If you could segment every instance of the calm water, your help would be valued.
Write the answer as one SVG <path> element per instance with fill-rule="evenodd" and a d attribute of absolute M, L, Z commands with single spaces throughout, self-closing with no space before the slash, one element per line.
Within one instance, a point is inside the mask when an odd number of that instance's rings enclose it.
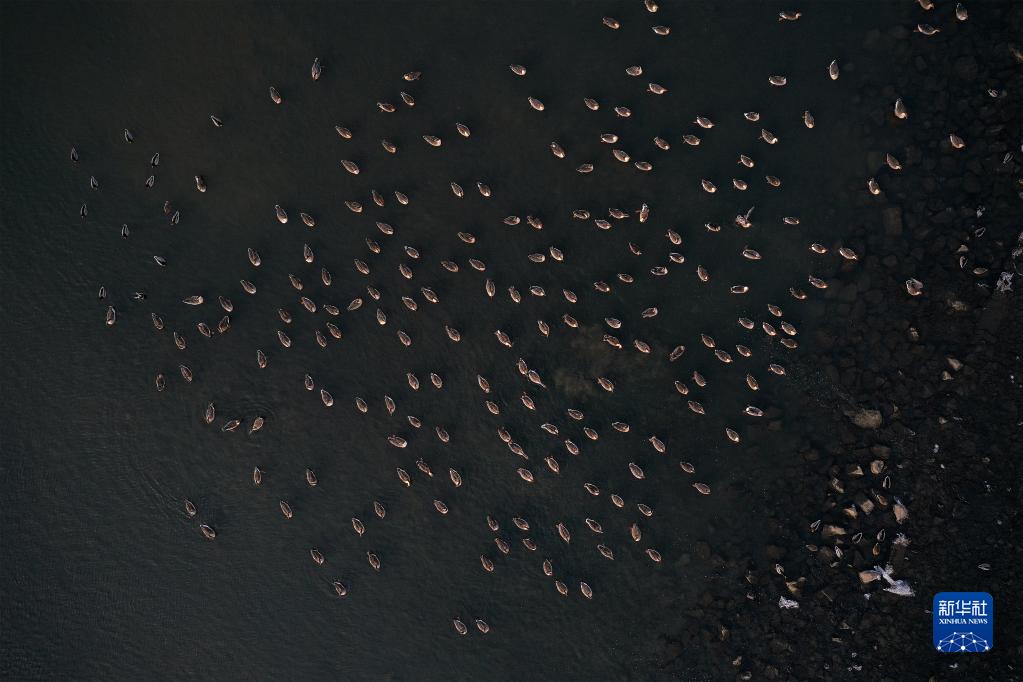
<path fill-rule="evenodd" d="M 726 558 L 749 556 L 771 538 L 757 489 L 791 460 L 799 436 L 740 415 L 749 401 L 785 416 L 799 381 L 768 380 L 768 361 L 798 368 L 799 356 L 737 327 L 737 315 L 766 321 L 765 303 L 779 303 L 806 345 L 817 308 L 787 296 L 815 271 L 806 244 L 838 245 L 851 228 L 852 199 L 867 171 L 854 97 L 857 74 L 885 67 L 860 60 L 864 32 L 902 19 L 892 6 L 821 2 L 797 25 L 777 23 L 777 3 L 687 4 L 649 15 L 639 3 L 375 3 L 278 5 L 4 3 L 3 12 L 2 393 L 3 670 L 8 677 L 164 677 L 392 679 L 656 677 L 660 636 L 700 628 L 700 598 L 734 592 L 694 550 L 701 541 Z M 311 337 L 324 318 L 300 312 L 286 274 L 301 276 L 312 299 L 344 306 L 357 295 L 369 304 L 337 319 L 346 339 L 321 351 Z M 750 395 L 741 366 L 720 364 L 698 341 L 702 332 L 727 349 L 746 342 L 764 390 Z M 650 222 L 622 221 L 606 232 L 569 217 L 574 208 L 635 210 L 643 201 L 653 206 Z M 220 418 L 266 416 L 267 428 L 252 437 L 202 425 L 202 408 L 212 399 Z M 605 315 L 622 319 L 621 339 L 645 339 L 655 352 L 615 351 L 600 341 Z M 710 382 L 696 397 L 710 414 L 696 418 L 671 385 L 696 369 Z M 527 486 L 514 473 L 522 463 L 494 435 L 503 423 L 528 452 L 537 483 Z M 218 293 L 235 301 L 231 332 L 204 340 L 194 323 L 216 323 Z M 656 166 L 648 175 L 612 160 L 600 132 L 621 134 L 620 147 Z M 274 336 L 278 306 L 292 309 L 294 349 L 283 351 Z M 536 426 L 551 420 L 584 450 L 574 458 Z M 602 560 L 583 518 L 599 519 L 617 560 Z M 422 251 L 412 283 L 396 275 L 403 243 Z M 336 397 L 331 411 L 301 387 L 306 371 Z M 453 616 L 490 622 L 491 634 L 454 635 Z M 490 378 L 502 416 L 486 413 L 475 374 Z M 532 264 L 524 256 L 554 244 L 566 253 L 565 263 Z M 756 110 L 782 143 L 766 146 L 743 112 Z M 539 551 L 526 552 L 510 519 L 529 518 Z M 531 390 L 514 368 L 522 356 L 551 388 Z M 562 599 L 539 568 L 546 556 L 573 592 Z M 721 669 L 698 649 L 688 649 L 694 679 Z M 513 552 L 499 555 L 484 515 L 498 517 Z M 388 326 L 377 326 L 365 285 L 380 288 Z M 501 224 L 507 214 L 542 216 L 544 230 Z M 119 322 L 106 328 L 98 286 L 108 287 Z M 735 229 L 731 218 L 755 205 L 753 231 Z M 181 211 L 181 223 L 171 230 L 160 209 L 166 199 Z M 143 189 L 153 152 L 162 154 L 155 188 Z M 836 57 L 847 69 L 837 84 L 826 80 L 826 65 Z M 195 292 L 214 302 L 196 310 L 179 302 Z M 442 474 L 451 465 L 467 482 L 456 491 Z M 315 281 L 321 264 L 335 273 L 330 290 Z M 492 340 L 498 327 L 516 340 L 511 351 Z M 436 424 L 453 435 L 445 447 L 426 430 Z M 431 286 L 442 301 L 435 307 L 413 292 Z M 673 366 L 665 354 L 680 342 L 690 350 Z M 752 179 L 745 194 L 727 187 L 733 175 Z M 327 67 L 319 83 L 308 78 L 314 56 Z M 419 456 L 438 474 L 431 482 L 414 469 Z M 200 519 L 218 529 L 215 543 L 197 533 Z M 755 170 L 740 176 L 740 152 L 757 159 Z M 570 154 L 558 162 L 546 146 L 556 138 Z M 659 98 L 642 91 L 650 79 L 670 88 Z M 764 254 L 756 264 L 737 256 L 747 244 Z M 600 25 L 603 11 L 624 23 L 617 33 Z M 292 213 L 285 227 L 272 218 L 275 202 Z M 655 433 L 669 446 L 660 456 L 644 440 Z M 459 328 L 466 341 L 452 346 L 442 325 Z M 398 465 L 414 474 L 411 490 L 398 485 Z M 563 519 L 574 534 L 568 546 L 553 529 Z M 541 463 L 547 453 L 563 464 L 556 478 Z M 371 262 L 369 279 L 353 271 L 353 257 Z M 387 445 L 389 432 L 411 440 L 405 451 Z M 740 447 L 725 441 L 726 424 L 744 434 Z M 176 375 L 182 361 L 197 374 L 190 386 Z M 698 113 L 718 123 L 708 132 L 690 123 Z M 153 332 L 149 311 L 162 313 L 168 330 Z M 632 520 L 645 529 L 642 544 L 627 539 Z M 265 262 L 256 272 L 244 256 L 250 245 Z M 340 577 L 350 596 L 338 601 L 329 583 Z M 595 386 L 602 374 L 617 382 L 613 396 Z M 186 496 L 201 510 L 195 521 L 181 513 Z M 318 217 L 315 231 L 300 225 L 299 209 Z M 374 219 L 396 225 L 391 239 L 375 231 Z M 532 414 L 517 401 L 524 389 L 538 402 Z M 366 565 L 367 549 L 381 555 L 381 574 Z M 390 199 L 382 210 L 368 200 L 374 187 Z M 499 284 L 493 302 L 482 293 L 487 275 Z M 357 177 L 338 168 L 342 157 L 362 166 Z M 407 293 L 421 302 L 413 315 L 397 299 Z M 565 311 L 580 319 L 582 332 L 559 323 Z M 245 276 L 261 289 L 249 298 L 237 284 Z M 256 347 L 271 356 L 265 372 L 255 368 Z M 183 353 L 169 339 L 174 328 L 190 341 Z M 296 518 L 282 519 L 277 500 L 290 500 Z M 441 150 L 421 143 L 423 133 L 443 136 Z M 498 563 L 493 575 L 480 570 L 481 552 Z M 594 586 L 593 602 L 578 596 L 580 579 Z M 317 253 L 313 267 L 300 260 L 303 242 Z M 361 540 L 350 529 L 352 515 L 368 524 Z M 446 187 L 454 179 L 468 189 L 461 202 Z M 713 274 L 706 286 L 692 274 L 699 263 Z M 409 350 L 394 339 L 399 327 L 415 339 Z M 641 554 L 648 545 L 664 554 L 659 566 Z M 309 561 L 310 546 L 328 556 L 323 568 Z M 383 255 L 368 254 L 365 236 L 381 241 Z M 375 111 L 377 100 L 399 105 L 393 116 Z M 382 408 L 385 393 L 399 402 L 394 418 Z M 168 375 L 167 392 L 152 389 L 158 370 Z M 268 85 L 281 89 L 284 106 L 269 103 Z M 708 498 L 688 487 L 696 479 L 713 487 Z M 581 295 L 573 307 L 558 294 L 564 286 Z M 632 424 L 627 437 L 609 429 L 615 419 Z M 774 72 L 789 76 L 785 89 L 767 85 Z M 425 384 L 415 393 L 404 382 L 410 370 Z M 477 179 L 494 188 L 490 200 L 474 192 Z M 538 317 L 553 327 L 548 341 L 535 331 Z M 406 208 L 389 198 L 396 188 L 412 197 Z M 649 277 L 651 266 L 671 265 L 670 277 Z M 745 298 L 727 292 L 738 281 L 753 288 Z M 267 473 L 261 489 L 250 482 L 256 464 Z M 454 276 L 438 265 L 446 257 L 463 266 Z M 371 403 L 367 416 L 351 407 L 356 395 Z M 388 506 L 383 522 L 371 513 L 375 498 Z M 628 475 L 630 460 L 646 470 L 643 482 Z M 360 216 L 344 208 L 346 198 L 368 206 Z M 595 279 L 613 283 L 610 296 L 593 291 Z M 315 469 L 321 485 L 306 487 L 304 468 Z M 508 72 L 510 62 L 528 65 L 524 80 Z M 471 126 L 471 139 L 457 138 L 455 120 Z M 469 269 L 470 255 L 487 263 L 486 275 Z M 669 227 L 684 237 L 676 249 L 663 236 Z M 596 114 L 581 106 L 584 95 L 603 103 Z M 380 150 L 382 136 L 399 145 L 393 157 Z M 784 179 L 779 190 L 762 183 L 765 172 Z M 445 378 L 442 392 L 428 385 L 431 370 Z M 542 115 L 528 109 L 527 95 L 546 103 Z M 351 142 L 333 133 L 338 123 L 356 132 Z M 459 229 L 477 235 L 474 247 L 457 241 Z M 683 267 L 667 262 L 672 248 L 687 256 Z M 701 177 L 715 180 L 718 194 L 700 191 Z M 679 142 L 690 131 L 704 140 L 698 148 Z M 671 37 L 655 37 L 653 23 L 671 25 Z M 588 177 L 571 170 L 584 161 L 597 164 Z M 418 434 L 403 419 L 409 413 L 426 424 Z M 586 480 L 605 491 L 595 499 L 581 489 Z M 630 120 L 615 119 L 615 105 L 632 107 Z M 400 105 L 401 89 L 416 96 L 415 108 Z M 816 129 L 803 127 L 802 110 L 813 110 Z M 526 298 L 517 306 L 506 295 L 513 284 Z M 655 134 L 672 142 L 668 153 L 653 147 Z M 437 497 L 452 508 L 442 517 L 430 505 Z M 635 512 L 640 501 L 656 510 L 651 520 Z M 416 84 L 399 79 L 411 69 L 425 73 Z M 679 471 L 679 459 L 696 465 L 695 478 Z M 581 423 L 564 416 L 568 406 L 587 414 Z M 208 193 L 194 191 L 196 173 L 207 178 Z M 636 275 L 633 286 L 615 282 L 619 271 Z M 581 435 L 584 424 L 601 432 L 595 443 Z M 611 491 L 626 498 L 623 511 L 609 504 Z M 623 74 L 631 63 L 644 66 L 643 78 Z M 652 321 L 639 318 L 648 305 L 661 309 Z M 782 226 L 783 215 L 799 215 L 799 227 Z M 210 112 L 227 121 L 222 130 L 208 124 Z M 534 283 L 548 290 L 543 299 L 527 294 Z"/>

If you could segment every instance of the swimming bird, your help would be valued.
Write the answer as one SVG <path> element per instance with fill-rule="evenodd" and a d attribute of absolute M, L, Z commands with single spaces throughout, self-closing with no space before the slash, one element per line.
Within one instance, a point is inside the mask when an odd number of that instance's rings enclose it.
<path fill-rule="evenodd" d="M 358 536 L 363 536 L 365 532 L 365 527 L 362 521 L 357 518 L 353 517 L 351 520 L 352 527 Z"/>
<path fill-rule="evenodd" d="M 901 97 L 895 100 L 894 107 L 894 114 L 896 118 L 904 120 L 908 117 L 908 112 L 903 101 Z"/>
<path fill-rule="evenodd" d="M 397 472 L 400 482 L 408 488 L 411 484 L 411 479 L 408 473 L 404 469 L 398 468 Z"/>
<path fill-rule="evenodd" d="M 265 419 L 261 416 L 257 416 L 253 421 L 250 426 L 249 433 L 250 435 L 255 433 L 262 429 L 265 423 Z"/>

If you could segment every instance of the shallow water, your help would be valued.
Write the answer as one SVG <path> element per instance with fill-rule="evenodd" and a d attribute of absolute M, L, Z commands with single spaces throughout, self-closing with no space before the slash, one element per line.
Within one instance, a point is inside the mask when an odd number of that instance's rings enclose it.
<path fill-rule="evenodd" d="M 770 536 L 757 488 L 791 462 L 798 435 L 740 414 L 750 402 L 784 417 L 800 382 L 770 377 L 767 362 L 798 366 L 798 355 L 736 325 L 738 315 L 770 321 L 764 305 L 778 303 L 806 343 L 816 309 L 787 295 L 791 285 L 812 293 L 805 276 L 838 265 L 808 252 L 810 241 L 837 247 L 850 229 L 865 171 L 852 76 L 829 82 L 826 67 L 836 57 L 848 74 L 885 66 L 857 61 L 864 31 L 894 22 L 891 5 L 822 3 L 797 24 L 778 23 L 775 3 L 688 4 L 648 15 L 639 2 L 600 7 L 581 3 L 358 3 L 347 6 L 46 4 L 6 3 L 3 8 L 3 351 L 3 432 L 4 669 L 13 677 L 167 677 L 502 678 L 642 678 L 657 675 L 660 637 L 703 627 L 696 604 L 742 587 L 721 581 L 697 545 L 732 558 L 754 553 Z M 302 312 L 285 276 L 300 276 L 311 299 L 343 306 L 359 295 L 367 304 L 336 319 L 346 337 L 322 350 L 311 339 L 323 316 Z M 617 221 L 609 232 L 569 217 L 575 208 L 635 210 L 644 201 L 653 208 L 650 222 Z M 222 420 L 264 415 L 268 426 L 254 437 L 202 425 L 202 409 L 212 399 Z M 231 332 L 204 340 L 193 325 L 219 319 L 218 293 L 234 300 Z M 598 134 L 621 134 L 620 147 L 656 166 L 648 175 L 613 160 Z M 750 345 L 754 358 L 723 366 L 699 342 L 707 332 L 724 348 Z M 493 631 L 458 638 L 449 623 L 454 616 L 486 619 Z M 601 343 L 605 331 L 652 344 L 650 356 Z M 398 277 L 402 243 L 422 251 L 412 283 Z M 575 458 L 537 426 L 553 421 L 583 449 Z M 296 315 L 287 352 L 275 340 L 281 305 Z M 551 390 L 532 388 L 514 369 L 520 356 L 541 373 Z M 487 414 L 475 374 L 490 378 L 502 416 Z M 306 371 L 335 396 L 331 411 L 301 385 Z M 694 416 L 671 384 L 686 381 L 709 415 Z M 566 252 L 565 263 L 532 264 L 525 255 L 554 245 Z M 698 679 L 719 666 L 695 647 L 685 652 Z M 525 465 L 496 438 L 504 424 L 531 457 Z M 501 556 L 483 519 L 497 517 L 513 553 Z M 572 591 L 563 599 L 539 568 L 546 556 Z M 539 551 L 524 550 L 512 516 L 528 518 Z M 388 325 L 376 325 L 365 285 L 379 287 Z M 108 287 L 119 322 L 105 327 L 98 286 Z M 542 216 L 544 230 L 502 224 L 507 214 Z M 162 154 L 155 189 L 142 188 L 156 151 Z M 743 232 L 731 220 L 752 205 L 755 228 Z M 170 229 L 160 207 L 168 198 L 183 218 Z M 317 55 L 326 65 L 322 80 L 311 82 L 308 67 Z M 244 256 L 248 245 L 260 251 L 264 265 L 255 271 Z M 763 390 L 752 395 L 742 380 L 749 365 Z M 756 140 L 762 125 L 782 139 L 775 147 Z M 455 490 L 443 474 L 452 465 L 467 481 Z M 619 32 L 600 25 L 603 10 L 623 21 Z M 601 541 L 583 526 L 585 516 L 605 525 Z M 217 528 L 215 543 L 199 536 L 197 520 Z M 661 98 L 643 91 L 650 79 L 670 88 Z M 511 350 L 492 340 L 498 327 L 515 339 Z M 745 194 L 728 188 L 732 175 L 751 180 Z M 563 519 L 574 535 L 567 546 L 553 527 Z M 179 303 L 193 292 L 208 298 L 201 309 Z M 432 286 L 442 303 L 431 306 L 416 292 Z M 351 593 L 338 601 L 329 581 L 340 578 Z M 371 263 L 368 279 L 349 266 L 354 257 Z M 161 313 L 168 330 L 153 332 L 148 312 Z M 689 350 L 676 365 L 665 357 L 680 342 Z M 662 456 L 644 440 L 655 433 L 669 448 Z M 182 361 L 197 374 L 189 386 L 176 373 Z M 405 451 L 386 443 L 391 432 L 411 440 Z M 615 549 L 614 563 L 596 554 L 598 540 Z M 273 219 L 275 202 L 292 214 L 287 226 Z M 200 508 L 196 521 L 181 513 L 184 497 Z M 433 481 L 415 470 L 418 456 L 432 464 Z M 747 244 L 764 254 L 757 263 L 738 256 Z M 189 339 L 184 353 L 170 342 L 172 328 Z M 396 479 L 398 465 L 414 475 L 408 491 Z M 642 544 L 627 538 L 632 520 L 644 528 Z M 546 453 L 562 463 L 560 477 L 545 470 Z M 343 157 L 361 165 L 358 177 L 338 168 Z M 464 342 L 451 345 L 442 325 L 460 329 Z M 523 389 L 538 403 L 534 414 L 517 401 Z M 436 424 L 453 435 L 445 447 L 430 432 Z M 757 159 L 752 172 L 735 164 L 740 152 Z M 379 575 L 366 564 L 367 549 L 382 557 Z M 596 387 L 597 375 L 615 380 L 614 395 Z M 329 290 L 317 281 L 321 265 L 335 275 Z M 515 476 L 520 465 L 537 475 L 531 487 Z M 385 246 L 380 257 L 367 253 L 366 235 Z M 421 143 L 423 133 L 444 137 L 440 150 Z M 551 157 L 551 139 L 568 149 L 568 160 Z M 243 276 L 260 287 L 256 298 L 240 291 Z M 167 392 L 153 390 L 155 372 L 168 374 Z M 725 425 L 744 435 L 738 447 L 724 439 Z M 371 205 L 372 187 L 389 198 L 383 210 Z M 266 371 L 256 369 L 256 347 L 271 356 Z M 496 560 L 493 575 L 479 568 L 481 552 Z M 581 321 L 577 332 L 558 321 L 566 311 Z M 352 515 L 367 523 L 363 539 L 351 532 Z M 310 546 L 327 555 L 323 568 L 308 560 Z M 691 122 L 698 114 L 718 123 L 706 132 Z M 300 260 L 303 242 L 317 253 L 313 266 Z M 380 235 L 373 220 L 394 224 L 396 236 Z M 398 296 L 415 296 L 419 312 L 405 311 Z M 300 224 L 300 209 L 318 218 L 313 231 Z M 279 515 L 279 498 L 296 509 L 290 522 Z M 665 556 L 658 566 L 642 555 L 648 545 Z M 341 203 L 351 197 L 367 207 L 357 216 Z M 671 37 L 654 37 L 652 23 L 671 25 Z M 488 275 L 499 285 L 494 301 L 482 289 Z M 579 596 L 580 579 L 594 586 L 592 602 Z M 688 377 L 696 369 L 710 382 L 700 391 Z M 269 84 L 283 92 L 283 106 L 269 103 Z M 394 337 L 400 327 L 415 340 L 407 350 Z M 396 102 L 396 114 L 379 114 L 376 101 Z M 478 179 L 494 188 L 488 200 L 473 190 Z M 789 76 L 786 88 L 767 85 L 774 72 Z M 678 249 L 663 237 L 669 227 L 683 235 Z M 603 327 L 605 315 L 623 320 L 619 333 Z M 385 393 L 399 403 L 393 418 L 382 407 Z M 455 135 L 455 120 L 473 129 L 468 141 Z M 536 333 L 538 317 L 552 325 L 549 340 Z M 378 146 L 382 136 L 399 145 L 393 157 Z M 630 460 L 644 467 L 645 481 L 629 476 Z M 333 133 L 338 123 L 356 132 L 349 142 Z M 394 188 L 412 197 L 407 208 L 391 199 Z M 404 378 L 411 370 L 424 385 L 413 393 Z M 266 472 L 261 489 L 249 477 L 257 464 Z M 457 241 L 459 229 L 477 235 L 473 247 Z M 695 278 L 697 263 L 713 274 L 709 285 Z M 669 249 L 687 256 L 682 267 L 666 261 Z M 728 293 L 731 282 L 751 286 L 745 297 Z M 352 407 L 356 395 L 371 403 L 367 416 Z M 510 74 L 508 63 L 528 65 L 525 79 Z M 446 186 L 454 179 L 467 189 L 461 201 Z M 372 515 L 373 499 L 388 507 L 384 521 Z M 762 182 L 764 172 L 784 179 L 778 190 Z M 316 470 L 320 486 L 305 485 L 304 468 Z M 447 517 L 432 510 L 435 497 L 452 507 Z M 545 102 L 543 114 L 528 109 L 527 95 Z M 602 102 L 596 114 L 581 105 L 584 95 Z M 444 257 L 461 264 L 457 275 L 439 267 Z M 698 148 L 679 141 L 689 131 L 704 140 Z M 400 89 L 416 96 L 414 109 L 400 104 Z M 614 419 L 633 426 L 626 436 L 609 428 Z M 631 119 L 615 119 L 615 105 L 632 107 Z M 407 413 L 424 420 L 422 433 L 407 426 Z M 714 494 L 697 495 L 691 482 L 706 481 Z M 665 279 L 646 274 L 661 263 L 672 271 Z M 560 288 L 576 290 L 581 302 L 568 305 Z M 718 193 L 700 191 L 700 178 L 714 179 Z M 468 268 L 469 256 L 486 262 L 486 274 Z M 410 69 L 425 72 L 415 84 L 399 79 Z M 583 161 L 597 164 L 590 176 L 572 171 Z M 431 370 L 445 378 L 443 391 L 429 385 Z M 208 193 L 193 190 L 196 173 L 206 177 Z M 805 108 L 817 118 L 813 131 L 800 121 Z M 641 79 L 623 74 L 630 64 L 644 65 Z M 586 413 L 581 423 L 564 416 L 568 406 Z M 623 511 L 609 504 L 611 491 L 626 498 Z M 584 480 L 603 489 L 596 499 L 582 490 Z M 680 472 L 680 459 L 696 465 L 695 478 Z M 655 134 L 671 142 L 668 153 L 653 147 Z M 593 290 L 595 279 L 612 284 L 609 296 Z M 637 276 L 632 286 L 615 281 L 619 271 Z M 639 501 L 654 507 L 652 519 L 638 515 Z M 518 306 L 506 294 L 512 284 L 524 295 Z M 661 309 L 652 321 L 639 318 L 648 305 Z"/>

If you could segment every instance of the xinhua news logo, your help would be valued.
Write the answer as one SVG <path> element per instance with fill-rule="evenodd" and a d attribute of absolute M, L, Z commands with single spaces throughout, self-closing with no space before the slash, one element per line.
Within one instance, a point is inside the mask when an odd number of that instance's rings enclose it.
<path fill-rule="evenodd" d="M 993 649 L 994 605 L 992 596 L 985 592 L 942 592 L 934 596 L 933 603 L 933 645 L 937 651 L 945 653 L 982 653 Z"/>

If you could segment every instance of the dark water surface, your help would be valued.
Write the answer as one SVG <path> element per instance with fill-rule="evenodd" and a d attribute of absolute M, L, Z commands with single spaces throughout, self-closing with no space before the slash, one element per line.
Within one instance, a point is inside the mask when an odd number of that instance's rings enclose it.
<path fill-rule="evenodd" d="M 840 246 L 867 171 L 855 121 L 854 75 L 886 66 L 859 60 L 864 32 L 902 13 L 893 3 L 818 3 L 796 24 L 777 22 L 777 3 L 669 3 L 655 16 L 637 2 L 235 4 L 3 3 L 2 390 L 2 667 L 5 677 L 438 679 L 643 678 L 658 675 L 658 636 L 698 626 L 700 598 L 743 588 L 720 580 L 697 546 L 740 556 L 764 544 L 767 532 L 757 488 L 793 457 L 794 435 L 740 413 L 748 403 L 782 415 L 797 381 L 770 377 L 767 362 L 796 365 L 800 354 L 736 325 L 738 315 L 768 322 L 767 303 L 777 303 L 805 339 L 819 309 L 787 295 L 823 262 L 807 245 Z M 342 306 L 361 295 L 367 304 L 336 319 L 346 338 L 320 350 L 311 335 L 330 318 L 301 311 L 286 274 L 301 277 L 312 300 Z M 574 208 L 636 210 L 643 201 L 653 208 L 650 222 L 617 221 L 609 232 L 569 217 Z M 223 419 L 267 417 L 263 432 L 226 434 L 200 420 L 209 400 Z M 234 301 L 231 332 L 204 340 L 194 324 L 217 322 L 220 293 Z M 655 164 L 649 175 L 614 160 L 599 133 L 616 132 L 633 158 Z M 278 306 L 292 310 L 294 347 L 286 351 L 275 340 Z M 605 332 L 650 343 L 653 354 L 614 350 L 600 341 Z M 450 625 L 455 616 L 486 619 L 493 631 L 459 638 Z M 685 652 L 696 678 L 714 677 L 721 666 L 696 648 Z M 551 421 L 583 449 L 575 458 L 537 426 Z M 486 413 L 475 374 L 490 378 L 502 416 Z M 337 400 L 330 411 L 301 386 L 306 371 Z M 696 417 L 672 386 L 684 380 L 709 413 Z M 483 519 L 497 517 L 513 552 L 501 556 Z M 494 434 L 504 424 L 531 457 L 525 465 Z M 709 333 L 738 360 L 724 366 L 699 342 Z M 539 569 L 546 556 L 572 592 L 564 599 Z M 512 516 L 528 518 L 538 551 L 523 549 Z M 514 368 L 522 356 L 551 389 L 531 387 Z M 380 288 L 388 325 L 376 325 L 367 284 Z M 566 262 L 530 263 L 525 256 L 555 244 Z M 739 230 L 731 219 L 755 205 L 753 230 Z M 154 189 L 143 188 L 154 152 L 162 154 Z M 827 64 L 836 57 L 846 70 L 838 82 L 827 80 Z M 182 214 L 173 229 L 160 209 L 166 199 Z M 682 361 L 669 365 L 666 353 L 678 343 L 689 348 Z M 762 125 L 782 139 L 772 147 L 756 139 Z M 500 327 L 516 341 L 509 351 L 492 338 Z M 319 83 L 308 77 L 314 56 L 326 65 Z M 467 482 L 456 490 L 443 473 L 458 468 Z M 600 540 L 584 527 L 585 516 L 605 525 Z M 416 292 L 432 286 L 442 303 L 431 306 Z M 661 456 L 644 440 L 655 433 L 669 448 Z M 194 292 L 208 299 L 201 309 L 179 303 Z M 200 537 L 199 520 L 217 528 L 215 542 Z M 103 324 L 107 302 L 119 310 L 114 328 Z M 335 274 L 330 290 L 317 281 L 321 265 Z M 528 465 L 538 480 L 527 486 L 514 471 Z M 390 432 L 410 439 L 404 451 L 386 443 Z M 660 98 L 643 91 L 650 80 L 670 89 Z M 756 373 L 763 389 L 752 395 L 742 378 Z M 399 465 L 414 475 L 410 490 L 396 480 Z M 601 26 L 603 12 L 623 22 L 619 32 Z M 764 255 L 757 263 L 738 256 L 747 244 Z M 596 553 L 598 540 L 615 549 L 614 563 Z M 415 470 L 419 456 L 432 464 L 434 480 Z M 614 395 L 595 386 L 598 375 L 615 380 Z M 245 258 L 250 245 L 263 255 L 258 271 Z M 352 515 L 368 524 L 362 539 L 350 530 Z M 556 536 L 560 520 L 574 533 L 568 546 Z M 190 386 L 177 375 L 180 362 L 197 374 Z M 296 508 L 290 522 L 277 511 L 279 498 Z M 278 202 L 292 215 L 286 226 L 273 219 Z M 549 453 L 562 463 L 557 477 L 542 464 Z M 194 521 L 181 512 L 186 497 L 200 508 Z M 645 530 L 641 544 L 627 537 L 633 520 Z M 706 132 L 691 123 L 698 114 L 718 123 Z M 297 220 L 300 209 L 318 218 L 312 231 Z M 435 424 L 452 433 L 447 446 L 431 435 Z M 379 575 L 364 560 L 370 549 L 382 558 Z M 462 344 L 447 341 L 445 323 L 462 331 Z M 481 552 L 498 564 L 492 575 L 479 568 Z M 149 312 L 161 313 L 168 329 L 154 332 Z M 173 328 L 189 339 L 185 352 L 173 347 Z M 744 435 L 740 446 L 724 439 L 725 425 Z M 750 172 L 735 163 L 741 152 L 758 161 Z M 256 348 L 271 356 L 267 370 L 256 369 Z M 569 151 L 565 161 L 550 155 L 552 139 Z M 403 243 L 422 251 L 418 263 L 403 257 Z M 495 300 L 483 294 L 485 276 L 498 283 Z M 389 199 L 381 210 L 368 197 L 374 187 Z M 379 234 L 375 219 L 395 225 L 395 237 Z M 158 370 L 169 377 L 165 393 L 152 388 Z M 271 84 L 286 98 L 278 108 L 266 96 Z M 358 177 L 341 170 L 341 158 L 360 164 Z M 350 264 L 365 259 L 374 271 L 364 278 Z M 410 283 L 396 273 L 407 260 L 416 272 Z M 415 340 L 407 350 L 394 337 L 400 327 Z M 322 568 L 309 561 L 311 546 L 328 557 Z M 410 370 L 425 384 L 417 393 L 405 384 Z M 333 595 L 334 578 L 349 585 L 348 598 Z M 745 193 L 730 189 L 732 176 L 750 180 Z M 544 218 L 543 231 L 524 224 L 527 213 Z M 240 278 L 256 282 L 257 297 L 241 292 Z M 400 295 L 415 296 L 419 312 L 405 311 Z M 592 602 L 579 597 L 581 579 L 594 587 Z M 478 179 L 494 188 L 489 200 L 474 191 Z M 525 390 L 538 404 L 531 413 L 517 399 Z M 559 322 L 566 311 L 581 321 L 578 331 Z M 388 506 L 384 521 L 372 515 L 373 499 Z M 317 253 L 313 266 L 302 262 L 303 242 Z M 443 137 L 439 150 L 422 143 L 424 133 Z M 665 39 L 649 31 L 656 22 L 673 27 Z M 669 227 L 683 235 L 681 248 L 663 237 Z M 428 385 L 431 370 L 445 378 L 441 392 Z M 394 418 L 383 409 L 384 394 L 399 403 Z M 628 461 L 644 467 L 644 481 L 629 476 Z M 309 466 L 321 483 L 311 490 L 302 477 Z M 605 315 L 623 320 L 618 333 L 602 325 Z M 267 473 L 260 489 L 250 479 L 257 464 Z M 367 235 L 385 247 L 381 256 L 368 253 Z M 355 131 L 350 142 L 333 133 L 339 123 Z M 735 343 L 751 346 L 753 359 L 737 358 Z M 776 72 L 789 77 L 784 89 L 766 83 Z M 455 135 L 456 120 L 473 129 L 469 140 Z M 371 404 L 366 416 L 352 408 L 357 395 Z M 707 285 L 694 276 L 699 263 L 713 274 Z M 210 191 L 195 192 L 193 175 L 204 175 Z M 546 103 L 542 114 L 528 109 L 527 95 Z M 733 282 L 752 287 L 745 297 L 728 293 Z M 647 546 L 662 552 L 660 566 L 643 556 Z M 473 247 L 457 240 L 459 229 L 477 235 Z M 698 496 L 691 482 L 707 482 L 714 494 Z M 394 115 L 376 111 L 378 100 L 396 103 Z M 528 66 L 525 79 L 510 74 L 510 62 Z M 514 284 L 525 298 L 516 306 L 505 291 Z M 710 382 L 698 390 L 689 377 L 695 369 Z M 412 197 L 406 208 L 392 199 L 395 188 Z M 470 256 L 487 263 L 486 274 L 468 268 Z M 537 333 L 538 317 L 552 326 L 549 340 Z M 703 138 L 698 148 L 679 141 L 686 132 Z M 766 172 L 783 178 L 778 190 L 763 183 Z M 399 146 L 396 156 L 380 149 L 383 136 Z M 560 297 L 562 287 L 580 294 L 575 306 Z M 459 262 L 457 275 L 441 269 L 441 258 Z M 602 102 L 598 113 L 581 105 L 586 95 Z M 718 193 L 701 192 L 700 178 L 713 179 Z M 442 517 L 431 506 L 439 497 L 452 508 Z M 447 187 L 452 180 L 467 188 L 461 201 Z M 632 425 L 629 435 L 611 430 L 614 419 Z M 672 143 L 667 153 L 653 147 L 655 134 Z M 680 472 L 680 459 L 696 465 L 695 478 Z M 813 131 L 801 123 L 805 108 L 817 118 Z M 362 201 L 363 214 L 348 212 L 345 199 Z M 564 416 L 570 406 L 586 413 L 581 423 Z M 649 276 L 654 265 L 669 265 L 669 277 Z M 632 118 L 616 119 L 615 105 L 630 106 Z M 590 176 L 573 172 L 584 161 L 597 165 Z M 671 249 L 686 255 L 684 266 L 667 261 Z M 612 284 L 609 296 L 593 290 L 596 279 Z M 632 63 L 645 67 L 640 79 L 624 75 Z M 585 480 L 601 487 L 600 498 L 583 492 Z M 424 420 L 421 433 L 408 426 L 408 413 Z M 416 107 L 401 105 L 400 90 L 414 94 Z M 524 217 L 516 228 L 500 222 L 509 213 Z M 596 443 L 581 434 L 585 424 L 601 433 Z M 655 509 L 649 520 L 635 510 L 640 501 Z M 625 497 L 622 511 L 610 505 L 611 491 Z M 400 79 L 412 69 L 424 72 L 415 84 Z M 546 299 L 528 295 L 533 283 L 546 288 Z M 759 111 L 761 125 L 743 120 L 744 111 Z M 112 300 L 95 300 L 101 284 Z"/>

